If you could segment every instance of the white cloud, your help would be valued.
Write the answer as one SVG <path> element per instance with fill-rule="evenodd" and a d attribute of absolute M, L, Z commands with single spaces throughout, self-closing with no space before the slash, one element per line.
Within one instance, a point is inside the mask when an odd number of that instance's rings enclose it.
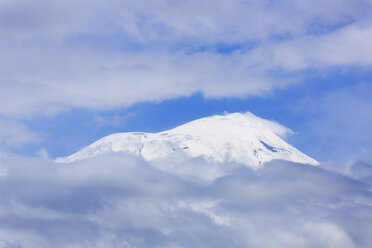
<path fill-rule="evenodd" d="M 371 219 L 371 195 L 370 186 L 343 176 L 328 172 L 318 167 L 278 162 L 268 164 L 262 169 L 255 171 L 242 166 L 232 168 L 229 174 L 211 182 L 200 181 L 157 170 L 151 165 L 137 159 L 122 155 L 102 157 L 67 165 L 57 165 L 45 160 L 1 157 L 1 168 L 7 169 L 7 174 L 0 178 L 0 246 L 21 247 L 116 247 L 298 247 L 368 247 L 372 241 L 370 234 L 372 230 Z M 199 166 L 205 166 L 208 170 L 209 164 L 200 162 Z"/>
<path fill-rule="evenodd" d="M 48 153 L 47 149 L 43 148 L 39 150 L 36 154 L 37 154 L 39 158 L 44 159 L 49 159 L 50 157 L 49 153 Z"/>
<path fill-rule="evenodd" d="M 10 120 L 0 119 L 0 145 L 4 145 L 4 144 L 9 147 L 11 147 L 23 145 L 29 143 L 38 142 L 41 138 L 34 132 L 30 130 L 27 126 L 20 122 Z"/>
<path fill-rule="evenodd" d="M 0 15 L 0 35 L 5 38 L 0 41 L 0 52 L 4 59 L 0 61 L 0 114 L 19 117 L 52 114 L 75 107 L 106 109 L 125 106 L 144 101 L 159 101 L 200 92 L 209 97 L 240 97 L 260 94 L 294 82 L 291 78 L 276 79 L 271 72 L 278 70 L 284 73 L 314 67 L 353 64 L 372 65 L 369 57 L 371 38 L 368 17 L 372 7 L 368 1 L 259 1 L 200 1 L 196 2 L 142 1 L 56 1 L 52 2 L 39 0 L 30 5 L 26 0 L 8 1 L 2 0 Z M 215 51 L 220 45 L 237 46 L 235 52 L 224 54 Z M 346 27 L 336 28 L 350 22 Z"/>
<path fill-rule="evenodd" d="M 317 35 L 307 35 L 288 41 L 276 44 L 271 47 L 261 48 L 270 50 L 272 62 L 277 66 L 286 70 L 299 70 L 309 68 L 324 68 L 325 66 L 354 65 L 369 66 L 372 64 L 372 60 L 370 56 L 368 56 L 372 51 L 371 47 L 369 45 L 372 41 L 372 35 L 371 20 L 359 23 L 354 23 L 328 34 L 319 36 Z"/>

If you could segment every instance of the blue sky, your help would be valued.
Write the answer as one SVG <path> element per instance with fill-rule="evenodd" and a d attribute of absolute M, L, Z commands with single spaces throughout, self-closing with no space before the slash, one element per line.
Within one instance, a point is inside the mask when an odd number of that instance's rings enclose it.
<path fill-rule="evenodd" d="M 18 147 L 11 147 L 12 151 L 34 157 L 40 149 L 46 149 L 52 157 L 65 156 L 72 153 L 102 137 L 111 133 L 136 131 L 155 132 L 166 130 L 195 119 L 215 114 L 222 114 L 226 112 L 241 112 L 250 111 L 261 117 L 279 122 L 293 130 L 295 134 L 288 137 L 288 141 L 311 156 L 325 162 L 334 161 L 338 162 L 362 159 L 370 162 L 371 156 L 362 149 L 369 151 L 372 145 L 369 139 L 362 140 L 358 137 L 344 137 L 344 133 L 360 127 L 368 128 L 369 122 L 368 116 L 362 116 L 368 113 L 356 113 L 349 107 L 363 103 L 372 97 L 372 93 L 368 92 L 371 88 L 366 82 L 372 77 L 371 72 L 367 69 L 351 66 L 339 68 L 330 68 L 326 70 L 308 71 L 302 74 L 303 82 L 267 93 L 261 96 L 254 96 L 239 98 L 228 98 L 206 99 L 199 91 L 190 96 L 156 102 L 145 102 L 137 103 L 129 107 L 102 111 L 93 109 L 79 108 L 69 110 L 51 117 L 28 118 L 24 121 L 30 129 L 39 134 L 41 138 L 38 142 Z M 336 121 L 347 122 L 346 120 L 327 120 L 328 110 L 327 96 L 340 92 L 345 96 L 333 103 L 353 121 L 348 124 L 336 123 Z M 352 92 L 353 88 L 362 85 L 367 88 L 364 96 L 358 92 Z M 323 125 L 338 125 L 339 127 L 333 127 L 337 132 L 322 131 Z M 345 97 L 352 97 L 363 98 L 358 102 L 352 102 Z M 322 122 L 313 126 L 313 122 Z M 359 132 L 364 130 L 353 130 Z"/>
<path fill-rule="evenodd" d="M 296 133 L 287 140 L 306 153 L 321 161 L 371 160 L 372 138 L 369 129 L 371 118 L 371 52 L 372 30 L 371 5 L 370 1 L 249 1 L 215 2 L 203 1 L 196 5 L 192 2 L 149 2 L 136 3 L 129 1 L 68 1 L 51 3 L 39 0 L 30 5 L 27 1 L 1 1 L 0 22 L 0 50 L 2 57 L 0 64 L 0 148 L 3 152 L 35 157 L 41 149 L 48 152 L 52 158 L 67 155 L 112 132 L 139 131 L 155 132 L 168 129 L 197 118 L 225 112 L 249 111 L 261 117 L 276 121 L 292 129 Z"/>

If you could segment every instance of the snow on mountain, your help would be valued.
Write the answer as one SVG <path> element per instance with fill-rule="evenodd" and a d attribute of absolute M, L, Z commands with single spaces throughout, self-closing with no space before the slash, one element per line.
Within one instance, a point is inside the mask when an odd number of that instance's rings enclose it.
<path fill-rule="evenodd" d="M 317 165 L 317 161 L 309 157 L 284 141 L 280 136 L 283 137 L 292 131 L 278 123 L 260 118 L 248 112 L 243 114 L 237 113 L 222 115 L 216 115 L 196 120 L 167 131 L 156 133 L 132 132 L 111 134 L 95 142 L 83 149 L 65 158 L 58 158 L 57 162 L 70 162 L 90 158 L 98 155 L 121 152 L 139 156 L 148 161 L 154 161 L 165 160 L 170 157 L 178 154 L 183 158 L 193 158 L 202 157 L 208 161 L 213 162 L 235 162 L 254 167 L 259 167 L 264 163 L 275 159 L 279 159 L 306 164 Z"/>

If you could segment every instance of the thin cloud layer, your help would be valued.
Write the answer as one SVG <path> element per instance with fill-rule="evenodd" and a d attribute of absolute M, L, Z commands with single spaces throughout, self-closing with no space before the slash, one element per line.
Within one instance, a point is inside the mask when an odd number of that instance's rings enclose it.
<path fill-rule="evenodd" d="M 20 122 L 11 120 L 1 119 L 0 117 L 0 147 L 3 145 L 10 147 L 20 146 L 28 143 L 37 142 L 41 140 L 41 138 L 39 135 L 32 131 L 25 125 Z"/>
<path fill-rule="evenodd" d="M 185 177 L 178 173 L 167 173 L 137 159 L 120 155 L 119 156 L 101 157 L 73 164 L 59 165 L 45 160 L 5 157 L 1 158 L 0 189 L 0 247 L 203 247 L 369 247 L 372 242 L 370 235 L 372 230 L 371 185 L 315 167 L 281 162 L 268 163 L 263 169 L 253 171 L 248 168 L 237 165 L 214 181 L 199 180 L 194 177 Z M 214 167 L 205 162 L 197 161 L 206 168 L 205 174 Z"/>
<path fill-rule="evenodd" d="M 355 64 L 370 66 L 372 62 L 369 57 L 371 38 L 370 22 L 371 2 L 362 0 L 324 1 L 206 1 L 190 2 L 148 1 L 144 2 L 126 1 L 50 1 L 38 0 L 31 3 L 21 0 L 12 1 L 2 0 L 0 4 L 0 35 L 5 38 L 0 40 L 0 50 L 3 59 L 0 63 L 0 115 L 16 117 L 53 114 L 75 107 L 106 109 L 129 106 L 134 103 L 145 101 L 159 101 L 200 92 L 207 97 L 241 97 L 260 94 L 299 81 L 296 75 L 286 75 L 310 68 Z M 279 78 L 274 72 L 279 72 Z"/>

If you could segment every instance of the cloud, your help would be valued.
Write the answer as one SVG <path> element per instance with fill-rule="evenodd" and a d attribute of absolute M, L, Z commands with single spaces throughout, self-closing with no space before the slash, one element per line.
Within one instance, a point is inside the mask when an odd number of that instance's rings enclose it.
<path fill-rule="evenodd" d="M 352 165 L 349 169 L 349 173 L 350 173 L 352 177 L 361 180 L 366 180 L 372 182 L 372 165 L 369 164 L 363 161 L 356 161 L 356 162 L 352 164 Z"/>
<path fill-rule="evenodd" d="M 326 35 L 308 35 L 289 41 L 282 42 L 274 45 L 267 50 L 271 49 L 272 61 L 278 66 L 286 70 L 299 70 L 309 68 L 323 68 L 329 66 L 354 65 L 369 66 L 372 64 L 372 59 L 367 55 L 372 52 L 370 46 L 367 45 L 372 39 L 372 35 L 371 20 L 365 22 L 355 23 L 346 26 Z M 268 49 L 264 47 L 263 49 Z"/>
<path fill-rule="evenodd" d="M 25 144 L 37 142 L 41 140 L 41 137 L 34 132 L 30 130 L 27 126 L 20 122 L 9 120 L 1 119 L 0 117 L 0 145 L 5 145 L 9 147 L 13 147 L 23 145 Z"/>
<path fill-rule="evenodd" d="M 123 155 L 100 157 L 72 164 L 58 165 L 46 160 L 6 157 L 1 158 L 1 168 L 7 171 L 0 179 L 0 247 L 188 247 L 352 247 L 369 247 L 371 241 L 371 203 L 372 197 L 369 185 L 344 176 L 329 172 L 321 168 L 284 162 L 275 162 L 268 164 L 262 169 L 255 171 L 243 166 L 236 166 L 228 173 L 213 181 L 194 180 L 193 177 L 184 177 L 178 173 L 168 173 L 138 159 Z M 199 166 L 205 166 L 208 173 L 209 164 L 199 160 Z"/>
<path fill-rule="evenodd" d="M 105 126 L 120 127 L 121 127 L 125 126 L 128 116 L 129 115 L 123 116 L 121 116 L 116 114 L 112 117 L 109 117 L 97 115 L 94 117 L 94 121 L 98 129 Z"/>
<path fill-rule="evenodd" d="M 200 92 L 207 97 L 242 97 L 250 95 L 259 95 L 279 87 L 283 87 L 300 80 L 285 74 L 314 67 L 355 64 L 372 65 L 369 57 L 371 36 L 369 14 L 372 7 L 369 1 L 268 1 L 213 1 L 188 2 L 148 1 L 139 3 L 132 1 L 57 1 L 51 2 L 42 0 L 34 1 L 32 5 L 22 0 L 11 1 L 2 0 L 0 15 L 0 35 L 7 38 L 0 40 L 0 51 L 4 59 L 0 63 L 0 114 L 10 117 L 20 117 L 53 114 L 73 108 L 111 109 L 145 101 L 159 101 Z M 285 76 L 276 77 L 273 71 Z"/>

